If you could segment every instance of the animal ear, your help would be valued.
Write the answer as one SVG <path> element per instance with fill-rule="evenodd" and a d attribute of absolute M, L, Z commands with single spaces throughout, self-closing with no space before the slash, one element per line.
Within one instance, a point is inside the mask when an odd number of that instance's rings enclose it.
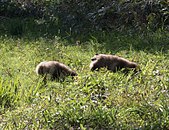
<path fill-rule="evenodd" d="M 99 55 L 97 52 L 95 55 Z"/>
<path fill-rule="evenodd" d="M 91 58 L 91 61 L 95 61 L 97 59 L 95 58 Z"/>

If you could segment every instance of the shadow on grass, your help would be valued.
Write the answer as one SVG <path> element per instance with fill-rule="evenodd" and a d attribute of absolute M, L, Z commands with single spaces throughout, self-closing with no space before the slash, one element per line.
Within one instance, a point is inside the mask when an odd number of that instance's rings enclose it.
<path fill-rule="evenodd" d="M 150 53 L 154 53 L 157 51 L 164 53 L 169 50 L 169 32 L 165 31 L 160 31 L 152 32 L 147 30 L 143 32 L 135 32 L 132 30 L 126 30 L 128 31 L 118 32 L 104 32 L 92 35 L 94 39 L 97 39 L 98 43 L 100 43 L 104 44 L 104 48 L 108 51 L 119 52 L 117 51 L 125 50 L 129 50 L 133 49 L 137 51 L 146 51 Z"/>
<path fill-rule="evenodd" d="M 71 29 L 62 27 L 55 21 L 48 21 L 32 19 L 24 19 L 14 18 L 12 19 L 0 17 L 0 36 L 4 36 L 16 38 L 16 39 L 21 38 L 25 38 L 29 40 L 35 40 L 41 38 L 49 39 L 50 40 L 59 37 L 63 40 L 69 45 L 76 45 L 76 42 L 79 41 L 83 44 L 87 44 L 91 42 L 100 44 L 102 48 L 106 50 L 107 51 L 113 52 L 115 53 L 122 50 L 130 50 L 131 48 L 137 51 L 148 51 L 149 53 L 153 53 L 157 51 L 164 53 L 169 50 L 169 32 L 167 31 L 161 31 L 159 30 L 154 32 L 146 30 L 138 31 L 134 29 L 130 29 L 121 31 L 117 31 L 117 29 L 116 29 L 109 31 L 96 31 L 88 30 L 84 29 L 85 31 L 79 29 L 79 32 L 73 32 Z"/>

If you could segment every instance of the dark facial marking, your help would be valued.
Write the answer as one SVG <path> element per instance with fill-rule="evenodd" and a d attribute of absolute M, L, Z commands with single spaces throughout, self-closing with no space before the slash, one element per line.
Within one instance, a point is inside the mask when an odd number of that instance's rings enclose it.
<path fill-rule="evenodd" d="M 96 59 L 97 58 L 92 58 L 91 61 L 95 61 Z"/>

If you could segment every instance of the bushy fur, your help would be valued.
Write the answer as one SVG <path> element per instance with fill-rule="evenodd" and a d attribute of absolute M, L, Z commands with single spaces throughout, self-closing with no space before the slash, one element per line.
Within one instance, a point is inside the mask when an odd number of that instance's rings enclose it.
<path fill-rule="evenodd" d="M 91 58 L 90 68 L 92 71 L 95 70 L 99 69 L 103 67 L 107 68 L 107 69 L 112 71 L 115 72 L 123 68 L 127 69 L 128 68 L 132 68 L 136 69 L 138 65 L 134 62 L 132 62 L 128 60 L 118 56 L 114 55 L 98 54 L 95 55 L 95 56 Z"/>
<path fill-rule="evenodd" d="M 50 75 L 52 80 L 56 79 L 63 78 L 66 76 L 77 76 L 77 73 L 69 68 L 69 67 L 62 63 L 55 61 L 46 61 L 39 63 L 36 68 L 36 73 L 39 75 L 45 75 L 46 78 L 46 75 Z"/>

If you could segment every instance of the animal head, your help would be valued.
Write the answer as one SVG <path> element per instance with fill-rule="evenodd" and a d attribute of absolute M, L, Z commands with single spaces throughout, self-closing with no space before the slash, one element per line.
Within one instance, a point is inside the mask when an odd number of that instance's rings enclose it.
<path fill-rule="evenodd" d="M 44 75 L 46 70 L 46 69 L 45 65 L 46 61 L 42 62 L 41 63 L 37 65 L 35 72 L 39 75 Z"/>
<path fill-rule="evenodd" d="M 95 54 L 94 57 L 91 58 L 91 60 L 90 67 L 91 71 L 98 69 L 105 66 L 104 57 L 103 58 L 102 54 Z"/>
<path fill-rule="evenodd" d="M 73 76 L 78 76 L 78 74 L 74 71 L 72 71 L 70 75 Z"/>

